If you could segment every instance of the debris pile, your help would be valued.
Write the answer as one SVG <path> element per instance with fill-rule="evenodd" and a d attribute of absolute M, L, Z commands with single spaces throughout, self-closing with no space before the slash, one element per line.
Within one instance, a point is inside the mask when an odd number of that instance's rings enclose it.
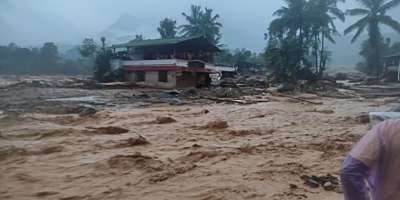
<path fill-rule="evenodd" d="M 340 191 L 339 179 L 336 177 L 330 174 L 325 175 L 327 176 L 317 176 L 313 175 L 311 176 L 305 175 L 301 176 L 301 178 L 304 182 L 304 184 L 312 188 L 317 188 L 321 187 L 326 190 L 329 191 Z"/>
<path fill-rule="evenodd" d="M 37 76 L 39 77 L 33 76 L 27 76 L 25 77 L 15 77 L 9 82 L 12 84 L 4 84 L 0 89 L 7 89 L 30 88 L 85 88 L 89 89 L 96 88 L 96 81 L 88 77 L 80 76 Z"/>

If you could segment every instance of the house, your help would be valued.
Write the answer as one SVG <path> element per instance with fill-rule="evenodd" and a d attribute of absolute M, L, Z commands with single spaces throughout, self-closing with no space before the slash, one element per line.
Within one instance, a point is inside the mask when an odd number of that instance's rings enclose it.
<path fill-rule="evenodd" d="M 186 38 L 164 39 L 133 41 L 124 44 L 112 45 L 112 49 L 114 56 L 112 63 L 113 68 L 123 68 L 124 76 L 125 81 L 139 85 L 167 89 L 193 87 L 207 86 L 211 83 L 210 75 L 215 67 L 213 64 L 215 53 L 221 51 L 218 47 L 203 37 L 190 37 Z"/>
<path fill-rule="evenodd" d="M 395 53 L 387 55 L 383 57 L 384 69 L 386 76 L 392 76 L 394 75 L 399 82 L 400 80 L 400 52 L 396 53 Z"/>

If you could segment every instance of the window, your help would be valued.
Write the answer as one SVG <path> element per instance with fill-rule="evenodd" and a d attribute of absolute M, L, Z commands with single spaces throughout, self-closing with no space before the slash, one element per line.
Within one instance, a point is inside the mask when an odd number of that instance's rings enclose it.
<path fill-rule="evenodd" d="M 166 71 L 160 71 L 159 70 L 158 75 L 159 82 L 168 82 L 168 72 Z"/>
<path fill-rule="evenodd" d="M 136 82 L 145 82 L 146 77 L 145 76 L 145 72 L 136 72 Z"/>

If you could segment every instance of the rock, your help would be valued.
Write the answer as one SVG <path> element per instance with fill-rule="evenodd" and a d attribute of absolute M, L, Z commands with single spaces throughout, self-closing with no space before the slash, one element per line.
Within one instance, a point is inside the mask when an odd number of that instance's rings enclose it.
<path fill-rule="evenodd" d="M 323 188 L 328 191 L 337 191 L 337 189 L 339 186 L 339 179 L 336 177 L 330 174 L 325 175 L 327 176 L 310 176 L 304 175 L 300 178 L 303 180 L 304 180 L 304 184 L 312 188 L 317 188 L 321 186 Z"/>
<path fill-rule="evenodd" d="M 158 124 L 165 124 L 178 122 L 176 120 L 170 117 L 157 117 L 156 122 Z"/>
<path fill-rule="evenodd" d="M 328 191 L 331 191 L 335 189 L 335 186 L 329 181 L 328 181 L 323 184 L 323 188 Z"/>

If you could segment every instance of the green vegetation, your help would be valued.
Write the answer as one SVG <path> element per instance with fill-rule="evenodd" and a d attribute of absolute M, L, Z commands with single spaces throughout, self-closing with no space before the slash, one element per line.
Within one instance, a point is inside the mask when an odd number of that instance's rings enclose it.
<path fill-rule="evenodd" d="M 285 0 L 286 5 L 281 8 L 273 14 L 278 17 L 270 23 L 269 30 L 268 45 L 266 49 L 266 58 L 267 66 L 274 71 L 275 77 L 280 81 L 287 81 L 294 82 L 299 79 L 313 80 L 322 76 L 329 58 L 330 53 L 326 46 L 326 41 L 334 43 L 333 35 L 339 35 L 334 22 L 335 19 L 345 20 L 344 14 L 337 6 L 339 0 Z"/>
<path fill-rule="evenodd" d="M 85 60 L 81 59 L 63 59 L 58 50 L 58 48 L 55 44 L 51 42 L 47 42 L 40 48 L 29 48 L 19 47 L 16 43 L 11 43 L 7 46 L 0 46 L 0 73 L 3 74 L 64 74 L 69 75 L 86 74 L 90 74 L 90 63 L 85 62 Z"/>
<path fill-rule="evenodd" d="M 161 39 L 171 39 L 176 37 L 177 31 L 177 22 L 174 20 L 167 18 L 166 18 L 161 21 L 159 26 L 157 29 L 161 36 Z"/>
<path fill-rule="evenodd" d="M 270 23 L 266 37 L 268 42 L 264 53 L 257 53 L 244 49 L 225 49 L 216 56 L 215 63 L 238 66 L 243 63 L 266 66 L 273 74 L 277 82 L 295 82 L 299 80 L 317 80 L 322 78 L 331 54 L 326 43 L 335 43 L 335 37 L 340 35 L 335 24 L 338 20 L 345 22 L 345 13 L 338 8 L 338 4 L 346 0 L 284 0 L 285 4 L 274 13 L 275 19 Z M 112 71 L 110 61 L 113 54 L 106 48 L 106 38 L 102 37 L 98 45 L 94 39 L 88 38 L 84 39 L 81 45 L 67 51 L 65 56 L 60 54 L 57 46 L 50 42 L 46 43 L 40 48 L 24 48 L 12 43 L 7 46 L 0 46 L 0 73 L 31 74 L 81 74 L 94 73 L 97 80 L 102 81 L 108 81 L 117 79 L 121 77 L 121 73 Z M 380 26 L 385 25 L 400 33 L 400 24 L 386 13 L 400 5 L 400 0 L 357 0 L 363 8 L 358 8 L 347 10 L 346 14 L 353 17 L 358 15 L 360 19 L 345 30 L 345 34 L 355 32 L 352 42 L 356 41 L 364 31 L 370 37 L 362 44 L 360 54 L 364 59 L 356 68 L 371 75 L 381 76 L 383 68 L 382 55 L 400 52 L 400 42 L 393 44 L 382 36 Z M 222 36 L 221 30 L 223 26 L 220 22 L 220 16 L 211 9 L 197 5 L 192 5 L 189 12 L 182 13 L 186 23 L 178 27 L 176 20 L 167 18 L 161 20 L 157 29 L 162 39 L 178 39 L 182 37 L 202 36 L 221 47 L 220 40 Z M 145 41 L 144 35 L 136 35 L 132 41 Z"/>
<path fill-rule="evenodd" d="M 364 8 L 357 8 L 348 10 L 346 13 L 351 16 L 361 16 L 361 18 L 355 23 L 347 28 L 344 32 L 346 34 L 356 31 L 356 32 L 352 40 L 352 42 L 356 41 L 359 36 L 365 31 L 368 31 L 368 44 L 364 43 L 360 54 L 366 59 L 366 68 L 364 71 L 371 75 L 376 74 L 377 78 L 381 75 L 383 70 L 382 57 L 382 52 L 383 40 L 382 35 L 380 31 L 380 25 L 382 24 L 387 26 L 400 33 L 400 23 L 393 19 L 391 16 L 387 15 L 388 11 L 400 5 L 400 0 L 392 0 L 388 1 L 384 0 L 357 0 Z"/>
<path fill-rule="evenodd" d="M 359 54 L 363 57 L 364 60 L 357 64 L 356 69 L 367 74 L 370 73 L 370 69 L 368 64 L 368 60 L 373 53 L 374 53 L 374 49 L 371 48 L 369 40 L 365 40 L 362 44 L 361 46 L 361 50 Z M 388 55 L 400 52 L 400 42 L 396 42 L 392 44 L 390 39 L 386 39 L 385 42 L 382 38 L 379 42 L 379 51 L 384 55 Z"/>
<path fill-rule="evenodd" d="M 98 50 L 98 47 L 96 43 L 93 39 L 89 38 L 87 38 L 83 40 L 82 44 L 79 48 L 79 50 L 80 54 L 84 57 L 93 57 Z"/>
<path fill-rule="evenodd" d="M 221 53 L 219 53 L 216 57 L 216 63 L 221 64 L 233 65 L 237 66 L 241 63 L 246 63 L 244 62 L 262 65 L 266 64 L 263 62 L 265 61 L 264 57 L 265 57 L 263 53 L 258 53 L 245 49 L 237 49 L 233 50 L 227 49 L 223 49 Z"/>
<path fill-rule="evenodd" d="M 135 35 L 135 39 L 132 41 L 141 41 L 145 40 L 144 36 L 140 34 L 136 34 L 138 35 Z"/>
<path fill-rule="evenodd" d="M 89 38 L 85 39 L 79 49 L 82 56 L 90 60 L 94 63 L 94 67 L 93 71 L 95 80 L 102 82 L 109 82 L 117 80 L 120 80 L 122 75 L 120 71 L 113 71 L 111 68 L 111 63 L 110 63 L 112 56 L 112 52 L 106 48 L 106 37 L 101 37 L 101 41 L 102 45 L 100 49 L 93 39 Z M 143 39 L 142 36 L 137 36 L 135 37 Z"/>
<path fill-rule="evenodd" d="M 191 5 L 191 9 L 189 14 L 185 13 L 181 13 L 184 17 L 188 24 L 182 25 L 181 28 L 181 32 L 184 37 L 188 37 L 201 35 L 203 36 L 215 44 L 218 45 L 221 38 L 220 28 L 222 28 L 222 24 L 217 20 L 221 17 L 218 14 L 214 15 L 213 13 L 213 9 L 205 8 L 203 11 L 201 6 L 195 5 Z"/>

